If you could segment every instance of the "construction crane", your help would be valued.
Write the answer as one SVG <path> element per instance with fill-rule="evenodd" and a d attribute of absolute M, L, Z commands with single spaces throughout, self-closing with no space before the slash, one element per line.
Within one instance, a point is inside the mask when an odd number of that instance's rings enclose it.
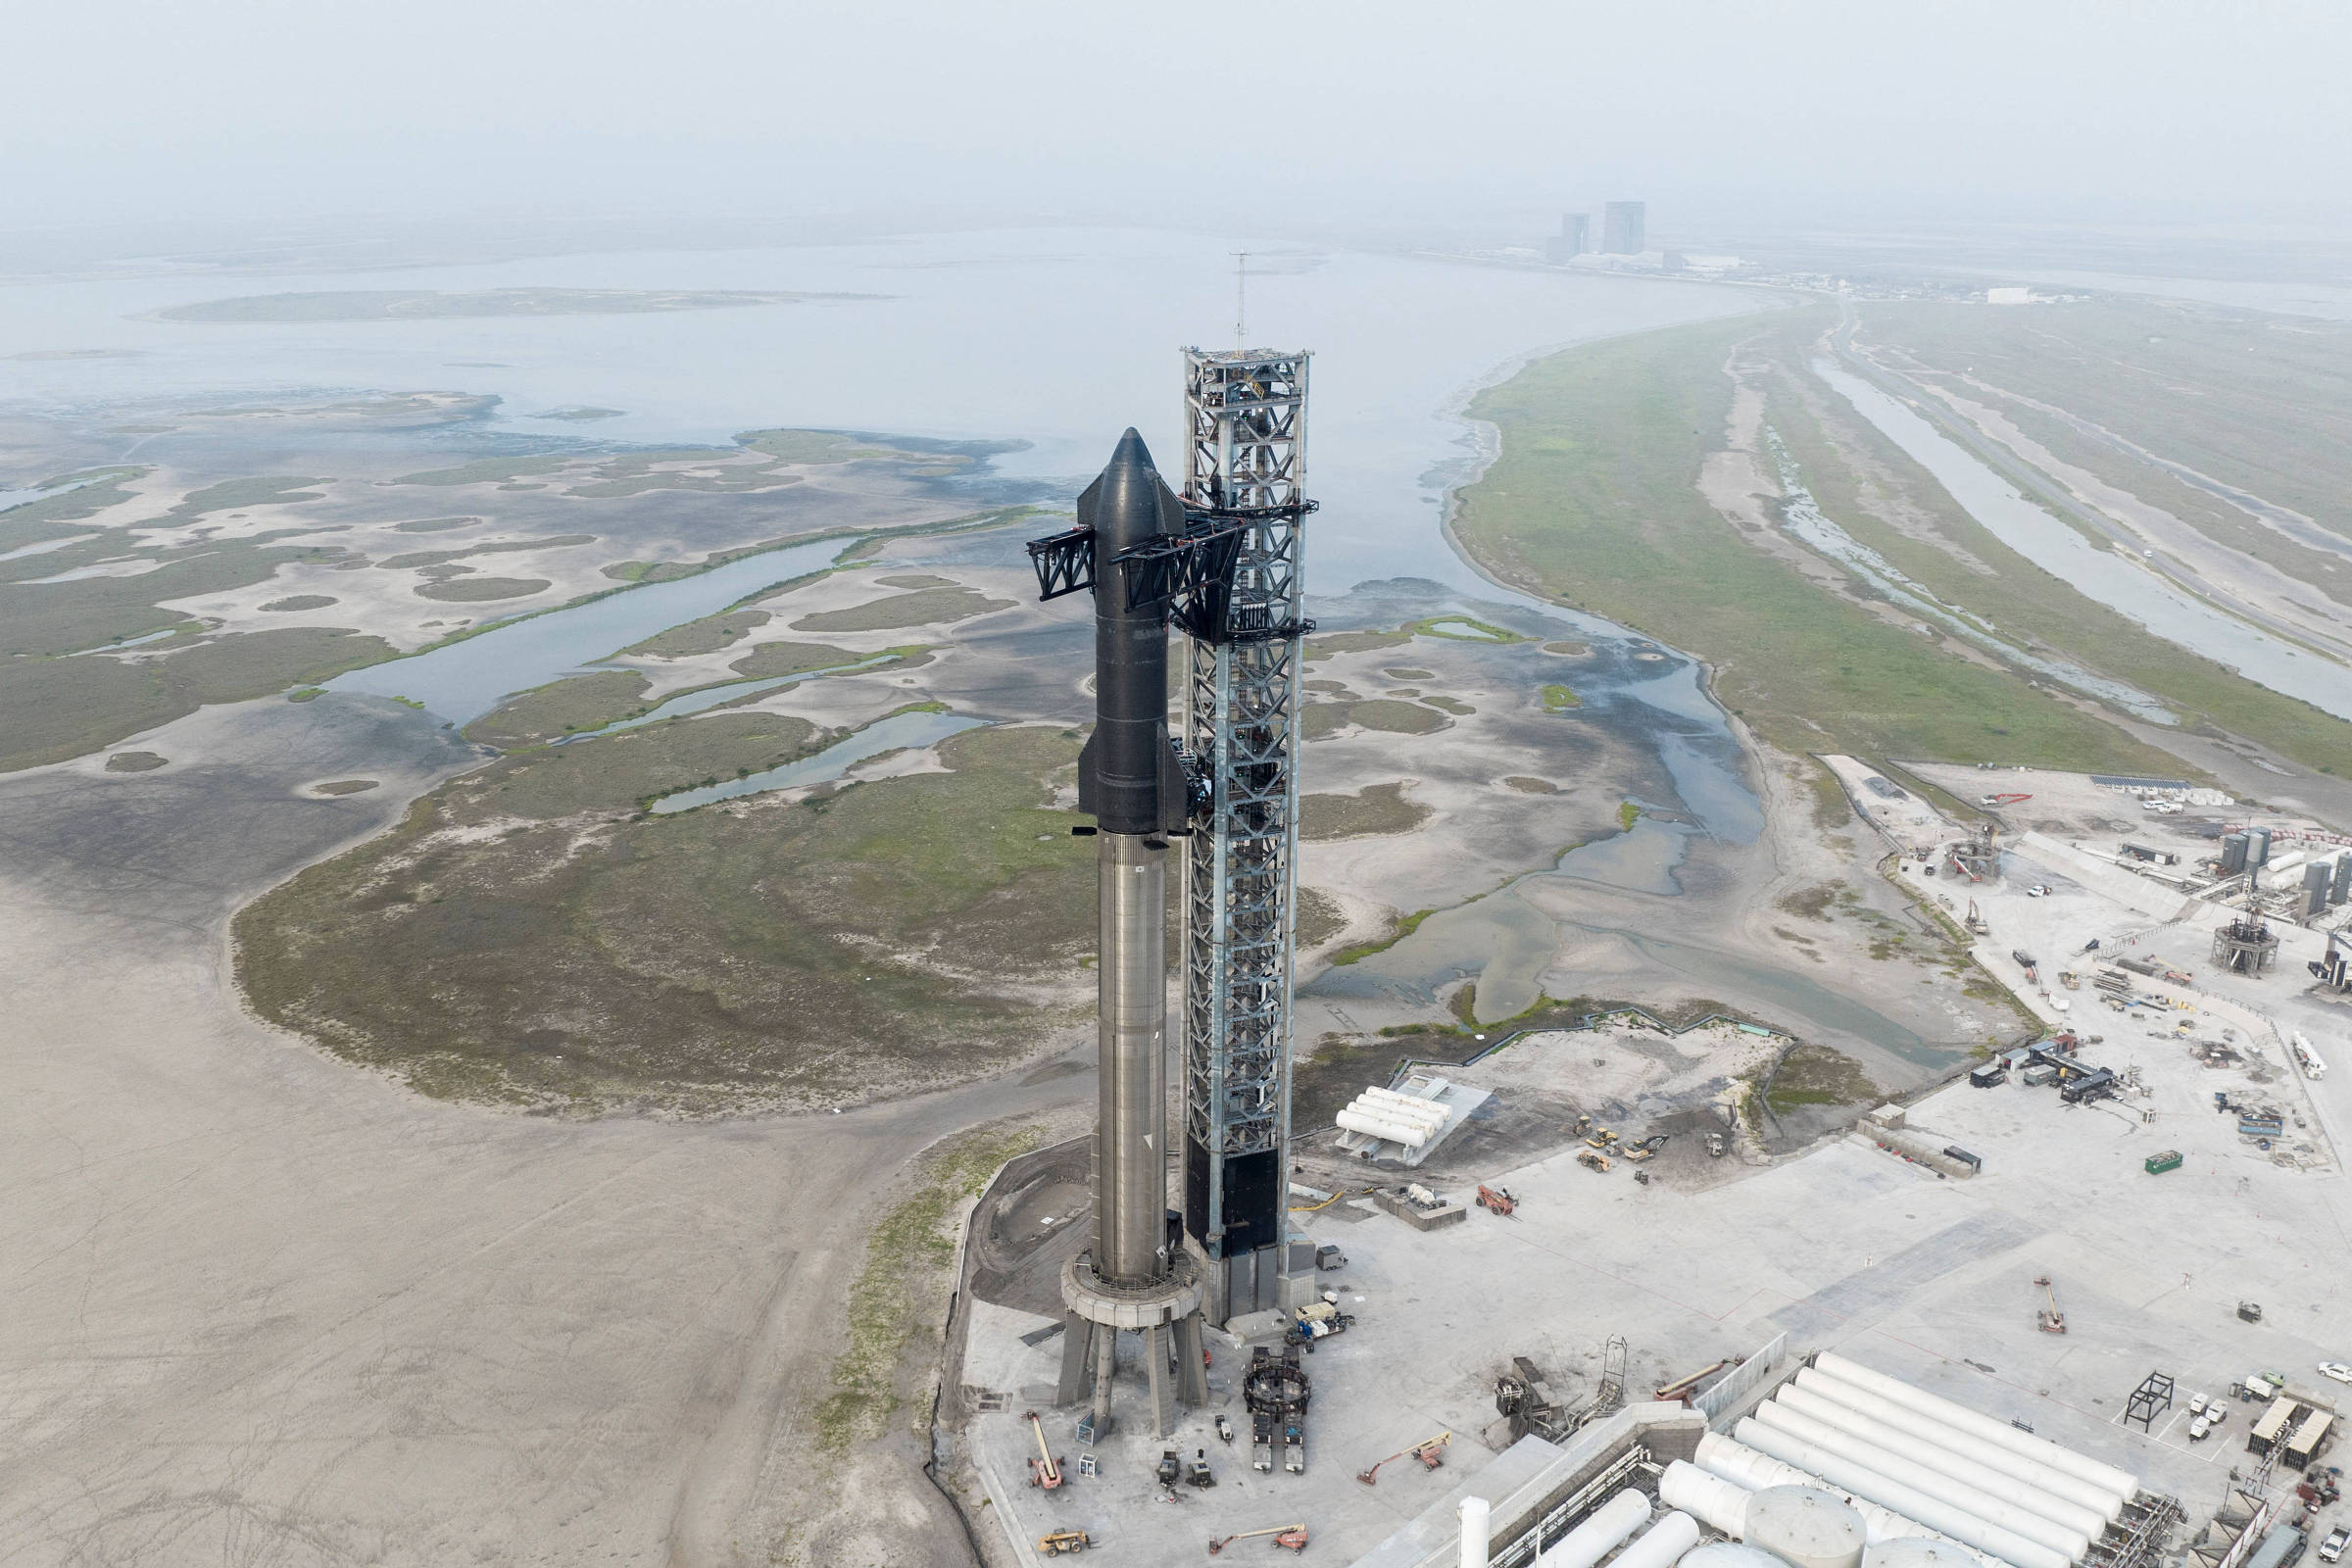
<path fill-rule="evenodd" d="M 2037 1311 L 2037 1326 L 2044 1333 L 2064 1334 L 2068 1331 L 2066 1320 L 2056 1301 L 2053 1283 L 2050 1276 L 2037 1276 L 2034 1283 L 2044 1290 L 2047 1304 Z"/>
<path fill-rule="evenodd" d="M 1355 1479 L 1368 1486 L 1376 1485 L 1378 1472 L 1387 1464 L 1409 1456 L 1420 1461 L 1425 1468 L 1435 1470 L 1443 1465 L 1445 1450 L 1453 1436 L 1449 1430 L 1421 1443 L 1390 1455 L 1363 1471 L 1357 1473 Z"/>
<path fill-rule="evenodd" d="M 1057 1489 L 1064 1484 L 1059 1464 L 1051 1453 L 1042 1429 L 1042 1423 L 1037 1412 L 1025 1412 L 1025 1418 L 1032 1426 L 1039 1452 L 1038 1456 L 1028 1460 L 1031 1486 L 1046 1490 Z"/>
<path fill-rule="evenodd" d="M 1271 1536 L 1275 1546 L 1301 1553 L 1308 1544 L 1309 1537 L 1307 1526 L 1300 1523 L 1239 1533 L 1220 1539 L 1210 1540 L 1207 1552 L 1212 1556 L 1218 1555 L 1227 1546 L 1241 1541 Z"/>
<path fill-rule="evenodd" d="M 1478 1187 L 1476 1201 L 1478 1206 L 1502 1217 L 1510 1217 L 1514 1215 L 1518 1199 L 1506 1188 L 1482 1184 Z"/>

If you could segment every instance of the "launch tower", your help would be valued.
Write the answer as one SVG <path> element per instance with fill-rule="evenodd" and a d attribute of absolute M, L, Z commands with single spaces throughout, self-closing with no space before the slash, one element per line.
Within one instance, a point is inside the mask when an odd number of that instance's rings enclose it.
<path fill-rule="evenodd" d="M 1250 1311 L 1282 1307 L 1287 1274 L 1287 1174 L 1296 906 L 1298 711 L 1296 700 L 1302 639 L 1300 550 L 1303 520 L 1314 505 L 1303 494 L 1308 354 L 1190 349 L 1184 351 L 1187 456 L 1184 496 L 1194 528 L 1231 531 L 1237 538 L 1226 612 L 1184 622 L 1185 755 L 1195 773 L 1199 822 L 1185 861 L 1183 1128 L 1185 1226 L 1208 1259 L 1203 1312 L 1214 1325 Z"/>

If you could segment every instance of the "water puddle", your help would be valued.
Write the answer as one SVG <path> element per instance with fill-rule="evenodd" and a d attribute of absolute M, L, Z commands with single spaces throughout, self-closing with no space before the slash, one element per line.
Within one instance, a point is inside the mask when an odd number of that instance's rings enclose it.
<path fill-rule="evenodd" d="M 634 717 L 619 720 L 597 729 L 568 735 L 551 744 L 561 746 L 604 736 L 671 718 L 690 715 L 783 686 L 827 675 L 863 669 L 889 661 L 894 655 L 883 654 L 854 662 L 808 669 L 786 675 L 747 679 L 680 694 Z"/>
<path fill-rule="evenodd" d="M 1870 1041 L 1907 1061 L 1933 1067 L 1948 1064 L 1955 1049 L 1937 1044 L 1869 1006 L 1788 969 L 1628 927 L 1593 923 L 1554 913 L 1546 905 L 1574 910 L 1584 902 L 1560 873 L 1535 873 L 1485 899 L 1432 916 L 1399 945 L 1349 966 L 1329 969 L 1303 989 L 1310 997 L 1384 998 L 1434 1007 L 1438 989 L 1459 979 L 1475 979 L 1482 1014 L 1504 1017 L 1535 1005 L 1544 996 L 1543 977 L 1575 935 L 1622 943 L 1644 960 L 1713 997 L 1733 993 L 1740 1004 L 1796 1028 L 1838 1033 Z M 1652 978 L 1627 972 L 1622 983 L 1645 990 Z M 1614 843 L 1638 837 L 1645 823 Z M 1661 835 L 1671 832 L 1672 824 L 1654 824 Z"/>
<path fill-rule="evenodd" d="M 1578 848 L 1560 858 L 1558 874 L 1632 891 L 1672 896 L 1684 892 L 1674 873 L 1687 855 L 1688 842 L 1695 830 L 1689 826 L 1642 817 L 1629 830 Z"/>
<path fill-rule="evenodd" d="M 2236 670 L 2246 678 L 2352 721 L 2352 680 L 2341 663 L 2284 642 L 2184 593 L 2118 552 L 2098 549 L 2074 528 L 2027 499 L 2003 477 L 1892 397 L 1832 363 L 1817 360 L 1813 368 L 1866 418 L 1931 473 L 1974 518 L 2009 547 L 2086 596 L 2116 611 L 2160 637 Z"/>
<path fill-rule="evenodd" d="M 672 627 L 717 612 L 754 593 L 826 567 L 851 541 L 835 538 L 751 556 L 688 578 L 634 587 L 587 603 L 508 622 L 436 650 L 347 673 L 326 683 L 329 690 L 404 698 L 420 704 L 440 720 L 461 726 L 498 707 L 507 697 L 570 674 Z"/>
<path fill-rule="evenodd" d="M 174 637 L 186 627 L 175 625 L 93 648 L 78 650 L 65 657 L 83 657 L 88 655 L 113 653 Z"/>
<path fill-rule="evenodd" d="M 986 724 L 986 720 L 951 713 L 924 710 L 900 713 L 887 717 L 813 755 L 791 763 L 711 786 L 675 793 L 657 800 L 650 809 L 657 814 L 668 814 L 716 802 L 764 792 L 829 782 L 842 776 L 852 765 L 885 752 L 900 749 L 927 748 L 956 733 Z"/>

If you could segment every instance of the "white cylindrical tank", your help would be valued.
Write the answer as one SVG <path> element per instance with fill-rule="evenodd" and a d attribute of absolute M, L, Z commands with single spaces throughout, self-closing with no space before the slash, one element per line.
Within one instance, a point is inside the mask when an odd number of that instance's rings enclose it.
<path fill-rule="evenodd" d="M 1698 1524 L 1690 1515 L 1677 1510 L 1662 1515 L 1612 1560 L 1611 1568 L 1674 1568 L 1684 1554 L 1698 1543 L 1701 1534 Z"/>
<path fill-rule="evenodd" d="M 2121 1507 L 2104 1489 L 1988 1446 L 1982 1450 L 2007 1463 L 1983 1462 L 1943 1444 L 1944 1433 L 1917 1417 L 1896 1426 L 1809 1389 L 1788 1385 L 1755 1413 L 1771 1422 L 1765 1411 L 1778 1407 L 1840 1431 L 1876 1448 L 1920 1463 L 2097 1539 L 2107 1523 L 2120 1515 Z"/>
<path fill-rule="evenodd" d="M 1660 1479 L 1659 1498 L 1666 1506 L 1690 1513 L 1708 1528 L 1736 1539 L 1745 1535 L 1745 1514 L 1751 1491 L 1688 1461 L 1676 1460 L 1668 1463 Z"/>
<path fill-rule="evenodd" d="M 1335 1123 L 1343 1129 L 1415 1148 L 1428 1142 L 1431 1136 L 1430 1129 L 1423 1124 L 1401 1122 L 1367 1114 L 1351 1107 L 1343 1109 L 1335 1116 Z"/>
<path fill-rule="evenodd" d="M 1720 1542 L 1705 1544 L 1693 1548 L 1683 1557 L 1678 1568 L 1790 1568 L 1784 1560 L 1761 1548 L 1738 1543 Z"/>
<path fill-rule="evenodd" d="M 2105 1520 L 2095 1513 L 2044 1498 L 2047 1504 L 2075 1517 L 2063 1522 L 2028 1505 L 2018 1494 L 2031 1490 L 2013 1483 L 2004 1491 L 1990 1492 L 1936 1468 L 1800 1413 L 1769 1403 L 1759 1408 L 1754 1418 L 1761 1425 L 1785 1431 L 1823 1451 L 1859 1463 L 1885 1476 L 2078 1559 L 2087 1554 L 2090 1543 L 2104 1532 Z"/>
<path fill-rule="evenodd" d="M 1429 1116 L 1442 1120 L 1449 1113 L 1446 1107 L 1437 1102 L 1424 1097 L 1411 1096 L 1382 1087 L 1369 1088 L 1356 1098 L 1359 1102 L 1368 1101 L 1395 1105 L 1416 1116 Z"/>
<path fill-rule="evenodd" d="M 1910 1537 L 1866 1546 L 1862 1568 L 1979 1568 L 1980 1561 L 1975 1554 L 1953 1544 L 1927 1537 Z"/>
<path fill-rule="evenodd" d="M 1938 1418 L 1953 1427 L 2081 1478 L 2114 1489 L 2127 1502 L 2139 1491 L 2137 1479 L 2120 1468 L 2097 1461 L 2049 1441 L 2021 1432 L 2008 1424 L 1886 1376 L 1830 1351 L 1821 1353 L 1815 1364 L 1834 1376 L 1919 1412 Z"/>
<path fill-rule="evenodd" d="M 1863 1520 L 1844 1501 L 1818 1488 L 1801 1486 L 1770 1487 L 1750 1496 L 1745 1544 L 1779 1557 L 1795 1568 L 1860 1568 L 1865 1544 Z"/>
<path fill-rule="evenodd" d="M 1927 1526 L 1828 1483 L 1818 1477 L 1749 1448 L 1720 1434 L 1710 1432 L 1701 1438 L 1696 1454 L 1700 1468 L 1751 1491 L 1778 1485 L 1816 1486 L 1841 1495 L 1864 1520 L 1867 1543 L 1873 1544 L 1898 1539 L 1936 1536 Z"/>
<path fill-rule="evenodd" d="M 1739 1441 L 1827 1480 L 1835 1486 L 1909 1517 L 1933 1531 L 1987 1552 L 2019 1568 L 2066 1568 L 2072 1560 L 2065 1552 L 2027 1539 L 1954 1506 L 1892 1481 L 1866 1466 L 1825 1452 L 1751 1419 L 1743 1419 L 1735 1430 Z"/>
<path fill-rule="evenodd" d="M 1459 1503 L 1459 1568 L 1489 1568 L 1491 1511 L 1489 1501 L 1483 1497 L 1467 1496 Z"/>
<path fill-rule="evenodd" d="M 2115 1489 L 2088 1481 L 1960 1431 L 1815 1368 L 1805 1368 L 1778 1396 L 1788 1399 L 1792 1408 L 1820 1416 L 1808 1399 L 1854 1411 L 1884 1426 L 1900 1430 L 2052 1495 L 2101 1511 L 2111 1519 L 2119 1517 L 2124 1499 Z"/>
<path fill-rule="evenodd" d="M 1591 1568 L 1648 1522 L 1652 1511 L 1648 1498 L 1637 1490 L 1627 1489 L 1616 1494 L 1539 1557 L 1541 1568 Z"/>

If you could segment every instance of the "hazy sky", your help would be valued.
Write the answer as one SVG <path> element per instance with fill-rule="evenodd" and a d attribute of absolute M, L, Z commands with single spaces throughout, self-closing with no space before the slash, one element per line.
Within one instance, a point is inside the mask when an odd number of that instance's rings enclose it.
<path fill-rule="evenodd" d="M 2352 7 L 2341 0 L 1627 0 L 1431 4 L 1429 0 L 1043 0 L 1025 5 L 973 0 L 11 0 L 0 143 L 12 222 L 92 215 L 727 207 L 760 213 L 966 204 L 1006 209 L 1200 213 L 1291 204 L 1326 212 L 1544 207 L 1624 194 L 1731 217 L 1781 209 L 1929 215 L 2245 220 L 2336 217 L 2352 189 Z"/>

